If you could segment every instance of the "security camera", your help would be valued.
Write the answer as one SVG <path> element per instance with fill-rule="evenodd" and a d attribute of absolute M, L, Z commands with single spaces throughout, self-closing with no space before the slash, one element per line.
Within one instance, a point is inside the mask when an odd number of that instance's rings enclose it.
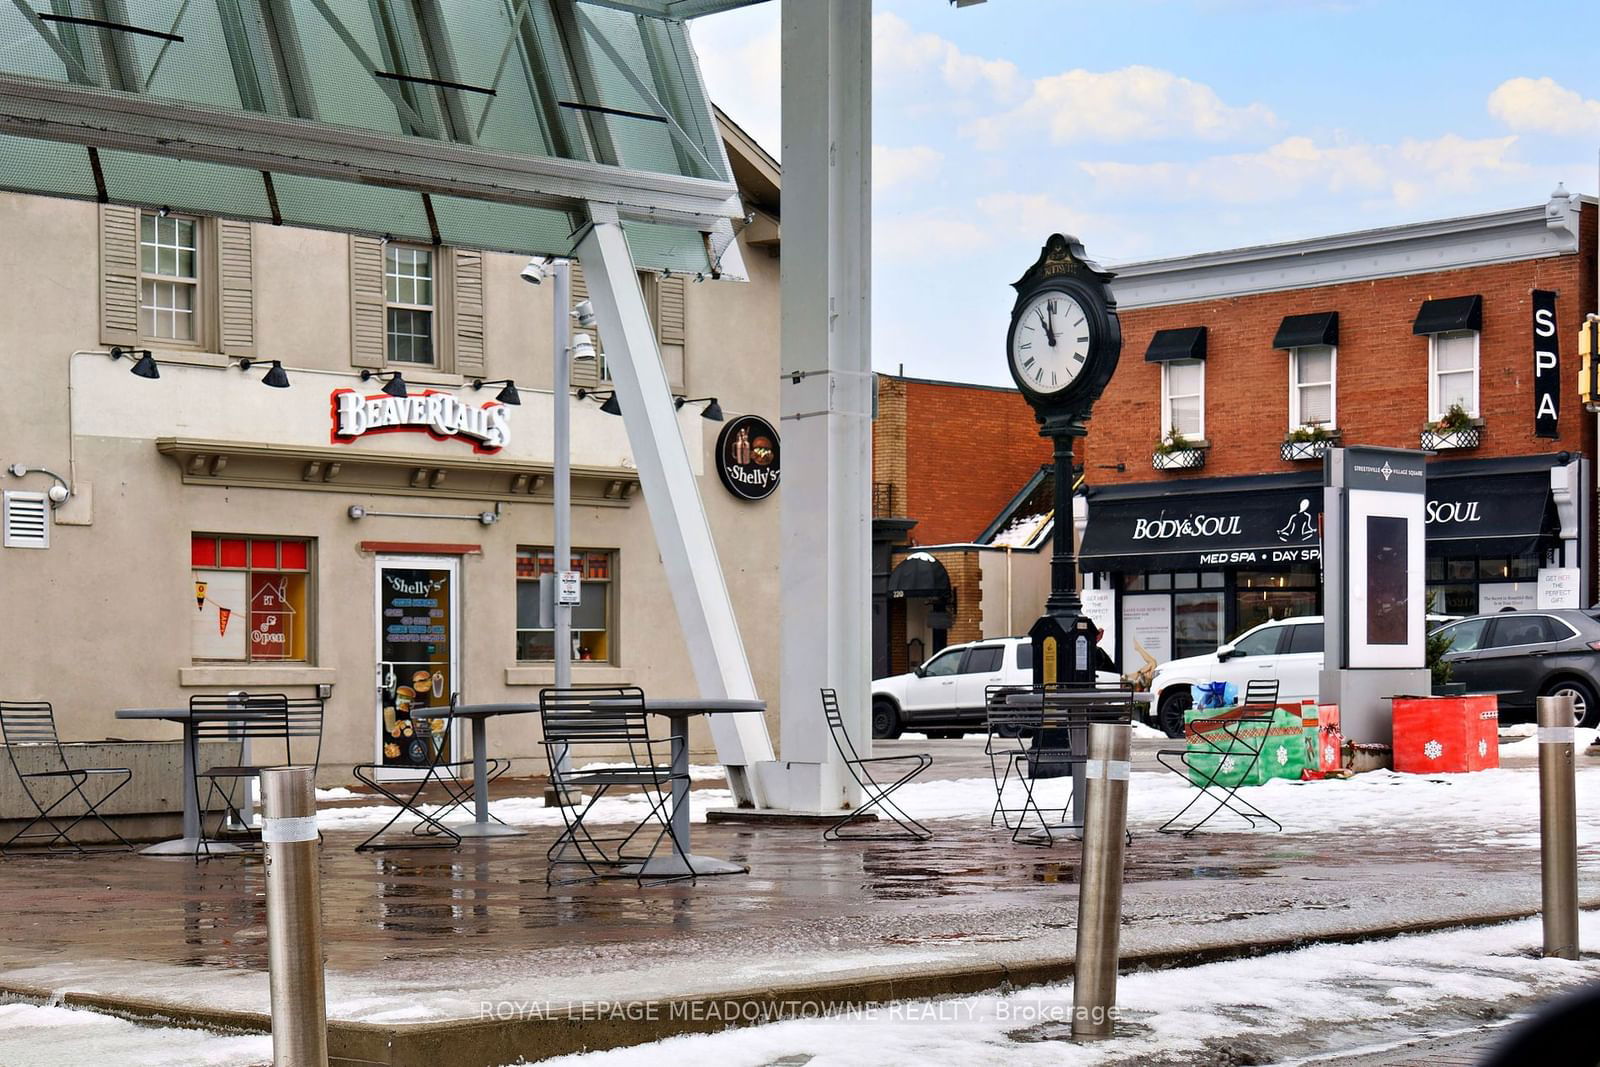
<path fill-rule="evenodd" d="M 537 258 L 531 258 L 520 273 L 521 278 L 528 283 L 537 285 L 543 282 L 546 272 L 545 264 Z"/>
<path fill-rule="evenodd" d="M 590 300 L 583 300 L 572 309 L 571 314 L 580 326 L 587 328 L 591 328 L 597 323 Z"/>
<path fill-rule="evenodd" d="M 50 487 L 47 492 L 48 498 L 54 505 L 58 505 L 67 500 L 70 494 L 66 486 L 59 484 L 55 484 Z"/>

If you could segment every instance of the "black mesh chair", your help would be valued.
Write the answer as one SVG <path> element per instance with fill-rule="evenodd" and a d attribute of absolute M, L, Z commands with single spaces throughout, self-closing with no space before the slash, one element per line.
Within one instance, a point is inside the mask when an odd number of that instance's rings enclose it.
<path fill-rule="evenodd" d="M 420 768 L 399 768 L 408 771 L 421 770 L 419 775 L 402 779 L 382 777 L 384 771 L 393 772 L 398 768 L 379 763 L 358 764 L 352 770 L 357 780 L 397 805 L 395 815 L 354 848 L 357 852 L 417 848 L 457 848 L 462 836 L 442 821 L 449 813 L 470 803 L 472 788 L 470 772 L 474 762 L 457 758 L 452 746 L 459 694 L 452 694 L 448 707 L 429 710 L 430 744 L 429 761 Z M 509 769 L 509 761 L 490 757 L 485 761 L 490 782 Z M 406 815 L 418 819 L 405 836 L 387 837 L 389 830 Z M 436 799 L 431 802 L 423 795 L 432 785 Z M 432 720 L 442 720 L 438 729 L 433 728 Z"/>
<path fill-rule="evenodd" d="M 893 793 L 932 765 L 934 759 L 928 754 L 904 754 L 875 757 L 861 757 L 843 723 L 835 689 L 823 688 L 820 692 L 828 726 L 848 772 L 862 791 L 865 802 L 825 829 L 823 838 L 828 841 L 851 840 L 867 840 L 906 837 L 925 842 L 933 837 L 933 833 L 890 799 Z M 899 826 L 899 831 L 845 833 L 852 823 L 870 813 L 874 808 Z M 891 782 L 881 782 L 872 775 L 872 766 L 912 763 L 916 764 Z"/>
<path fill-rule="evenodd" d="M 1191 836 L 1223 810 L 1243 818 L 1253 830 L 1258 824 L 1268 823 L 1281 832 L 1281 824 L 1238 793 L 1240 788 L 1249 778 L 1262 757 L 1269 732 L 1273 725 L 1278 686 L 1277 680 L 1254 680 L 1247 685 L 1246 703 L 1223 714 L 1185 724 L 1186 747 L 1159 749 L 1156 754 L 1159 764 L 1184 777 L 1199 790 L 1176 814 L 1158 828 L 1159 832 Z M 1185 821 L 1185 817 L 1199 805 L 1202 813 Z"/>
<path fill-rule="evenodd" d="M 93 819 L 120 844 L 114 847 L 130 850 L 133 846 L 99 814 L 99 809 L 132 779 L 132 770 L 127 768 L 81 768 L 70 766 L 59 738 L 50 702 L 0 702 L 0 739 L 4 742 L 10 762 L 36 815 L 0 845 L 0 852 L 20 841 L 36 841 L 47 834 L 30 832 L 42 822 L 51 830 L 43 847 L 50 848 L 62 841 L 78 852 L 90 851 L 71 838 L 71 832 L 86 819 Z M 63 827 L 55 821 L 68 819 L 69 813 L 56 810 L 75 796 L 86 808 Z M 19 751 L 36 751 L 43 758 L 30 762 L 27 770 L 18 759 Z M 84 789 L 91 782 L 97 783 L 94 791 Z"/>
<path fill-rule="evenodd" d="M 565 828 L 547 851 L 547 884 L 572 884 L 624 873 L 621 868 L 638 866 L 635 876 L 642 885 L 694 878 L 685 847 L 673 831 L 668 803 L 674 782 L 688 777 L 673 773 L 669 748 L 664 759 L 656 751 L 671 738 L 652 738 L 642 690 L 628 685 L 542 689 L 540 693 L 542 740 L 551 769 L 551 783 L 562 789 L 589 793 L 587 801 L 559 808 Z M 638 789 L 648 805 L 645 816 L 624 835 L 595 836 L 584 822 L 601 798 L 614 789 Z M 652 878 L 646 874 L 646 866 L 666 840 L 688 873 Z M 605 764 L 585 769 L 558 771 L 564 753 L 573 759 L 587 749 Z M 629 852 L 636 838 L 649 827 L 658 827 L 647 851 Z M 588 876 L 562 880 L 553 875 L 562 866 L 583 866 Z"/>

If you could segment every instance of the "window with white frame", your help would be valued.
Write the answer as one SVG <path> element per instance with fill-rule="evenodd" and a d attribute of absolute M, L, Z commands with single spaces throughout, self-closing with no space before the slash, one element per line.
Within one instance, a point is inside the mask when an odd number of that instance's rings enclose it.
<path fill-rule="evenodd" d="M 1318 345 L 1292 349 L 1289 354 L 1290 366 L 1290 407 L 1289 420 L 1291 429 L 1316 427 L 1331 428 L 1335 426 L 1335 409 L 1336 349 L 1332 346 Z"/>
<path fill-rule="evenodd" d="M 434 335 L 435 312 L 434 257 L 430 249 L 391 243 L 385 246 L 386 357 L 389 362 L 431 365 L 435 362 Z"/>
<path fill-rule="evenodd" d="M 1188 359 L 1170 361 L 1163 364 L 1163 423 L 1159 431 L 1164 439 L 1174 429 L 1187 439 L 1194 440 L 1204 438 L 1204 364 L 1202 360 Z"/>
<path fill-rule="evenodd" d="M 140 212 L 140 336 L 148 340 L 193 343 L 198 340 L 197 317 L 199 278 L 199 223 L 197 219 L 156 212 Z"/>
<path fill-rule="evenodd" d="M 1470 330 L 1430 334 L 1429 417 L 1433 421 L 1443 418 L 1453 406 L 1459 405 L 1469 416 L 1478 417 L 1479 351 L 1479 332 Z"/>

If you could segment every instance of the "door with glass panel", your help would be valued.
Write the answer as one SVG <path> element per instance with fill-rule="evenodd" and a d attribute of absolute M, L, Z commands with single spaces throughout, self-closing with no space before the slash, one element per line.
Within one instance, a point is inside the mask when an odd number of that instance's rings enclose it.
<path fill-rule="evenodd" d="M 376 757 L 382 776 L 400 778 L 420 775 L 435 758 L 450 760 L 458 739 L 445 730 L 444 710 L 458 687 L 459 562 L 454 557 L 379 557 L 376 573 Z"/>

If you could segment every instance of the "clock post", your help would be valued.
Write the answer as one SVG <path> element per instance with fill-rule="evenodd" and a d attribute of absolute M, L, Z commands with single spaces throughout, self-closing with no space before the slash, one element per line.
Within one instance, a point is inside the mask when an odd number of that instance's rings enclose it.
<path fill-rule="evenodd" d="M 1078 239 L 1054 233 L 1047 241 L 1038 259 L 1013 286 L 1018 293 L 1007 338 L 1008 364 L 1018 387 L 1034 409 L 1041 435 L 1053 440 L 1055 461 L 1054 546 L 1050 569 L 1051 585 L 1044 613 L 1029 631 L 1033 652 L 1033 683 L 1094 688 L 1098 625 L 1084 616 L 1078 592 L 1073 507 L 1074 438 L 1083 436 L 1093 404 L 1107 385 L 1121 355 L 1121 332 L 1109 283 L 1114 275 L 1088 260 Z"/>

